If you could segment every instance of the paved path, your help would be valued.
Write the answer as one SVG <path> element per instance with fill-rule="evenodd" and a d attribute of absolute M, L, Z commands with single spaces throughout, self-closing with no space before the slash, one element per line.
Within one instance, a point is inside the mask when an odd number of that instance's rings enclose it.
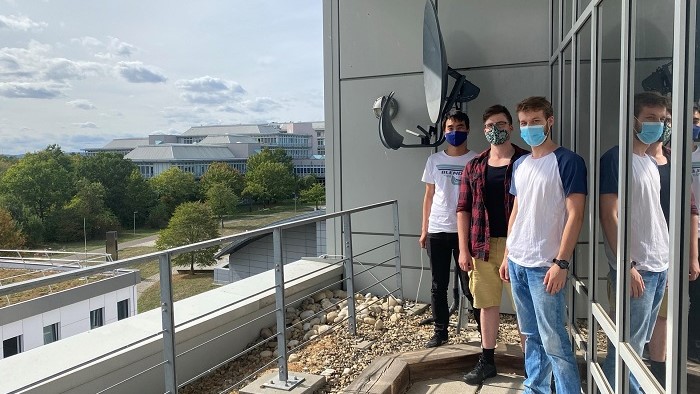
<path fill-rule="evenodd" d="M 524 377 L 511 374 L 500 374 L 496 377 L 488 379 L 480 386 L 474 386 L 466 384 L 461 379 L 463 374 L 453 374 L 440 378 L 415 382 L 408 389 L 407 394 L 453 394 L 457 393 L 464 394 L 492 394 L 521 393 L 525 391 L 523 385 Z"/>

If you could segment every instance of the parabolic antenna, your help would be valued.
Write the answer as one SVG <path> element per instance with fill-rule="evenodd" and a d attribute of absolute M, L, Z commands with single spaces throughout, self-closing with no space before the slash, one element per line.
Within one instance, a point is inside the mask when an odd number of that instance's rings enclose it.
<path fill-rule="evenodd" d="M 398 132 L 392 123 L 389 108 L 394 91 L 383 102 L 379 123 L 379 133 L 382 144 L 387 148 L 396 150 L 402 147 L 412 148 L 419 147 L 436 147 L 445 142 L 441 122 L 454 106 L 461 110 L 463 105 L 477 97 L 479 93 L 479 88 L 467 80 L 464 75 L 450 68 L 447 63 L 447 58 L 437 16 L 436 8 L 432 0 L 426 0 L 424 12 L 423 37 L 423 64 L 425 97 L 430 120 L 433 124 L 426 129 L 418 124 L 417 128 L 421 132 L 419 144 L 405 144 L 403 135 Z M 449 77 L 453 77 L 455 81 L 449 95 L 446 95 Z"/>
<path fill-rule="evenodd" d="M 424 87 L 428 113 L 432 123 L 436 123 L 440 117 L 443 103 L 447 89 L 447 62 L 444 45 L 442 38 L 438 20 L 432 0 L 428 0 L 425 5 L 423 29 L 423 65 Z"/>

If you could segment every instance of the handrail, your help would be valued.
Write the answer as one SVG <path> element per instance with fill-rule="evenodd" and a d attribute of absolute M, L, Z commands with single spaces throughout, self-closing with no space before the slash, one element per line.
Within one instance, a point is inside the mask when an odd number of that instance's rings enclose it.
<path fill-rule="evenodd" d="M 150 253 L 145 255 L 137 256 L 111 262 L 60 273 L 47 277 L 34 279 L 23 282 L 0 286 L 0 296 L 6 295 L 48 285 L 105 271 L 123 268 L 136 264 L 153 260 L 165 255 L 172 257 L 182 254 L 230 242 L 238 238 L 271 233 L 276 229 L 285 229 L 339 217 L 345 215 L 394 204 L 396 199 L 364 206 L 299 220 L 283 224 L 279 224 L 245 232 L 217 238 L 187 245 Z"/>

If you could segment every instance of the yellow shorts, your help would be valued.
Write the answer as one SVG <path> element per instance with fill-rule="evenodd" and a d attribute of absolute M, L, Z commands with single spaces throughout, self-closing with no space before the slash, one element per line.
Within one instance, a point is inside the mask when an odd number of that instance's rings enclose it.
<path fill-rule="evenodd" d="M 500 238 L 490 238 L 490 245 L 489 260 L 473 259 L 473 268 L 469 273 L 470 279 L 469 284 L 470 290 L 474 298 L 474 307 L 479 309 L 497 306 L 501 306 L 502 295 L 504 284 L 512 300 L 510 284 L 502 281 L 499 274 L 499 269 L 503 260 L 506 243 L 506 237 Z"/>

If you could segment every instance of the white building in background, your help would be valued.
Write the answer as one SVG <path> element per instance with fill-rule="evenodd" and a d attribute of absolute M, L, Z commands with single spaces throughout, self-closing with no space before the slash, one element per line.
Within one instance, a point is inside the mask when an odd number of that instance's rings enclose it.
<path fill-rule="evenodd" d="M 0 308 L 0 335 L 3 345 L 0 354 L 0 359 L 9 357 L 66 338 L 136 315 L 137 311 L 137 297 L 136 286 L 140 281 L 140 274 L 138 270 L 119 270 L 115 276 L 106 278 L 74 288 L 56 292 Z"/>
<path fill-rule="evenodd" d="M 112 152 L 122 154 L 138 166 L 142 175 L 147 178 L 154 177 L 171 167 L 175 166 L 198 177 L 202 176 L 210 164 L 216 162 L 225 162 L 242 173 L 246 171 L 247 158 L 265 148 L 282 148 L 293 161 L 295 172 L 298 176 L 312 175 L 318 178 L 321 182 L 325 182 L 325 122 L 291 122 L 284 123 L 198 126 L 192 127 L 181 134 L 158 134 L 150 135 L 146 138 L 116 139 L 101 148 L 84 148 L 85 155 L 92 155 L 102 152 Z"/>

